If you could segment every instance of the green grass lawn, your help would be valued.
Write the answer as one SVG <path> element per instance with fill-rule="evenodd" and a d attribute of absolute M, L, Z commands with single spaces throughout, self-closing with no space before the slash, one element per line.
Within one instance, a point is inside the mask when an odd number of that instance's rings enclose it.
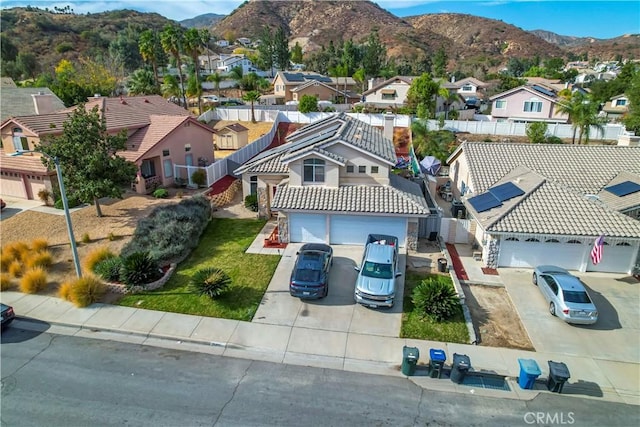
<path fill-rule="evenodd" d="M 263 220 L 214 218 L 209 224 L 201 237 L 198 247 L 182 262 L 164 287 L 159 290 L 127 295 L 118 302 L 120 305 L 154 310 L 232 319 L 248 321 L 252 319 L 279 262 L 281 256 L 271 255 L 245 254 L 245 250 L 249 247 L 266 222 Z M 190 277 L 198 270 L 208 266 L 220 268 L 230 276 L 232 283 L 227 293 L 214 301 L 206 296 L 200 296 L 189 289 Z"/>
<path fill-rule="evenodd" d="M 401 338 L 409 338 L 447 342 L 462 343 L 469 343 L 469 337 L 461 307 L 459 311 L 451 318 L 443 322 L 436 322 L 414 311 L 414 306 L 412 300 L 413 289 L 424 279 L 433 275 L 420 274 L 408 272 L 405 278 L 405 284 L 402 323 L 400 335 Z"/>

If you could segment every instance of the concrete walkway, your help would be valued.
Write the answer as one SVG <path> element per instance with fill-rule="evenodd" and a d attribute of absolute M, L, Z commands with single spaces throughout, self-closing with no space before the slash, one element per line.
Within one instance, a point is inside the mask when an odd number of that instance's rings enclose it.
<path fill-rule="evenodd" d="M 532 399 L 540 393 L 548 393 L 544 381 L 548 375 L 547 360 L 566 362 L 572 376 L 564 388 L 563 394 L 640 405 L 640 365 L 636 363 L 609 362 L 592 358 L 553 353 L 546 353 L 407 339 L 362 332 L 315 329 L 293 325 L 261 323 L 258 319 L 248 322 L 162 312 L 102 304 L 94 304 L 87 308 L 77 308 L 59 298 L 5 291 L 0 296 L 3 303 L 13 306 L 18 316 L 12 327 L 22 328 L 99 339 L 113 340 L 271 362 L 310 366 L 365 373 L 403 377 L 400 368 L 403 345 L 417 347 L 421 353 L 416 375 L 407 378 L 419 386 L 428 389 L 525 400 Z M 467 385 L 458 385 L 446 378 L 438 379 L 427 377 L 427 366 L 430 348 L 444 349 L 447 356 L 447 367 L 451 364 L 454 352 L 470 356 L 472 371 L 505 377 L 509 390 L 500 390 Z M 518 358 L 535 359 L 543 373 L 533 390 L 521 390 L 517 383 L 519 371 Z M 263 249 L 260 243 L 269 232 L 269 223 L 248 251 L 283 255 L 283 249 Z M 465 265 L 467 272 L 471 275 L 483 272 Z M 281 275 L 274 275 L 273 280 L 282 281 Z M 469 278 L 481 280 L 482 276 Z"/>

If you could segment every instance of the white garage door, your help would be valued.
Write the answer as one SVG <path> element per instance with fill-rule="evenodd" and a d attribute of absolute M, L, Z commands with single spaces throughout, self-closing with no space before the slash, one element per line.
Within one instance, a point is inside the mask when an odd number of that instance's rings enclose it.
<path fill-rule="evenodd" d="M 6 176 L 4 172 L 0 180 L 0 193 L 5 196 L 9 196 L 26 199 L 27 197 L 25 192 L 25 188 L 21 177 L 17 176 Z"/>
<path fill-rule="evenodd" d="M 600 264 L 593 265 L 590 258 L 587 267 L 587 271 L 625 273 L 629 273 L 632 266 L 632 260 L 635 261 L 638 248 L 637 244 L 632 246 L 620 245 L 607 245 L 605 244 L 603 248 L 603 253 Z"/>
<path fill-rule="evenodd" d="M 585 244 L 580 244 L 514 241 L 503 240 L 500 244 L 500 250 L 498 267 L 520 267 L 531 268 L 540 265 L 554 265 L 573 270 L 580 270 L 586 252 L 590 251 L 590 247 Z"/>
<path fill-rule="evenodd" d="M 326 215 L 306 214 L 289 214 L 289 224 L 290 242 L 316 243 L 326 243 Z"/>
<path fill-rule="evenodd" d="M 400 246 L 405 246 L 407 229 L 407 218 L 382 217 L 370 216 L 332 215 L 330 218 L 330 244 L 357 244 L 364 245 L 368 234 L 381 234 L 392 235 L 398 237 Z"/>

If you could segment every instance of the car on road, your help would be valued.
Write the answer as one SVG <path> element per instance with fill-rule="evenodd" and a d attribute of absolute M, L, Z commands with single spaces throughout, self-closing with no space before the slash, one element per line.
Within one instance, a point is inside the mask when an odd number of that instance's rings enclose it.
<path fill-rule="evenodd" d="M 549 265 L 544 265 L 535 267 L 532 278 L 533 284 L 538 287 L 546 300 L 548 304 L 548 309 L 551 315 L 558 317 L 568 323 L 579 324 L 594 324 L 598 319 L 598 311 L 581 280 L 564 269 L 560 267 Z"/>
<path fill-rule="evenodd" d="M 289 287 L 291 296 L 298 297 L 304 299 L 316 299 L 326 297 L 329 289 L 329 273 L 333 260 L 333 250 L 329 245 L 318 243 L 309 243 L 302 246 L 297 253 L 297 258 L 291 275 Z"/>
<path fill-rule="evenodd" d="M 15 316 L 14 309 L 10 306 L 0 303 L 1 309 L 1 329 L 3 330 L 14 320 Z"/>
<path fill-rule="evenodd" d="M 202 96 L 202 100 L 206 102 L 213 103 L 217 103 L 220 101 L 218 97 L 215 95 L 204 95 L 206 96 Z"/>
<path fill-rule="evenodd" d="M 0 210 L 4 209 L 6 206 L 6 202 L 2 201 L 4 200 L 0 198 Z"/>

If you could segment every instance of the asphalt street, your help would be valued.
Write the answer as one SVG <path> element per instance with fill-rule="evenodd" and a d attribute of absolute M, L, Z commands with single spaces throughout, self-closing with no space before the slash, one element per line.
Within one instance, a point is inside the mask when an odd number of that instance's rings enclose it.
<path fill-rule="evenodd" d="M 100 425 L 173 426 L 346 426 L 392 426 L 553 425 L 634 426 L 640 424 L 640 407 L 560 395 L 543 394 L 531 401 L 492 398 L 454 393 L 426 391 L 406 379 L 333 370 L 247 360 L 147 346 L 42 333 L 11 327 L 2 334 L 1 355 L 2 390 L 1 395 L 1 421 L 3 426 L 96 426 Z"/>

